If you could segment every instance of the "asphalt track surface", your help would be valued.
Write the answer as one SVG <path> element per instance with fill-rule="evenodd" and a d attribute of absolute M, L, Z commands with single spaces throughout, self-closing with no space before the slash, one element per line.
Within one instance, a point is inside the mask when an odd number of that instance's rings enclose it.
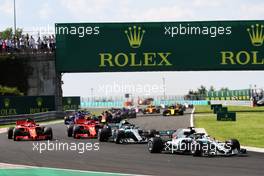
<path fill-rule="evenodd" d="M 146 144 L 126 144 L 120 145 L 113 143 L 99 143 L 100 149 L 99 151 L 87 151 L 80 155 L 77 151 L 45 151 L 41 154 L 36 150 L 33 151 L 33 141 L 25 141 L 15 142 L 12 140 L 8 140 L 6 134 L 0 134 L 0 162 L 14 164 L 18 164 L 43 167 L 48 167 L 96 171 L 100 171 L 124 173 L 135 174 L 158 175 L 166 176 L 173 175 L 204 176 L 214 175 L 215 176 L 224 176 L 228 175 L 233 176 L 249 176 L 264 175 L 263 167 L 264 159 L 264 154 L 250 152 L 247 157 L 214 157 L 210 158 L 202 157 L 194 157 L 189 155 L 167 154 L 150 154 L 147 150 Z M 148 115 L 132 120 L 142 127 L 150 128 L 151 129 L 157 127 L 161 129 L 166 128 L 173 128 L 188 127 L 190 118 L 190 114 L 185 114 L 184 116 L 170 117 L 164 117 Z M 53 142 L 82 143 L 96 143 L 97 139 L 82 139 L 80 140 L 66 137 L 66 127 L 62 124 L 56 124 L 54 125 L 48 125 L 53 128 L 54 138 Z"/>

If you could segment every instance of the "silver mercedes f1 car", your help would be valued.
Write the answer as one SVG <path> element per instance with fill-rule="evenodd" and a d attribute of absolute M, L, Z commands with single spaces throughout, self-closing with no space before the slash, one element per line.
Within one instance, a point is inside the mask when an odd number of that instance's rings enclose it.
<path fill-rule="evenodd" d="M 185 129 L 179 129 L 174 132 L 172 131 L 164 131 L 160 133 L 161 134 L 150 138 L 148 142 L 148 149 L 150 153 L 161 153 L 162 151 L 167 152 L 174 153 L 191 154 L 194 156 L 231 156 L 235 155 L 246 154 L 246 149 L 241 149 L 239 141 L 236 139 L 231 139 L 224 142 L 218 141 L 203 133 L 197 133 L 195 129 L 191 127 Z"/>

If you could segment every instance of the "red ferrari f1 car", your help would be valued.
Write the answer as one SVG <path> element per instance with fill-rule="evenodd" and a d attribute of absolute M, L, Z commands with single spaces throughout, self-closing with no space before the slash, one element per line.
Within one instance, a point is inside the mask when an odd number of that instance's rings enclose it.
<path fill-rule="evenodd" d="M 7 132 L 8 138 L 8 139 L 12 139 L 12 137 L 14 141 L 25 140 L 52 140 L 53 138 L 52 128 L 50 127 L 39 126 L 34 120 L 30 119 L 25 119 L 27 120 L 18 120 L 15 127 L 10 127 Z"/>
<path fill-rule="evenodd" d="M 73 137 L 77 139 L 82 138 L 97 138 L 98 130 L 103 127 L 102 126 L 99 122 L 99 121 L 92 120 L 88 119 L 76 119 L 74 123 L 74 124 L 69 125 L 67 131 L 68 137 Z"/>

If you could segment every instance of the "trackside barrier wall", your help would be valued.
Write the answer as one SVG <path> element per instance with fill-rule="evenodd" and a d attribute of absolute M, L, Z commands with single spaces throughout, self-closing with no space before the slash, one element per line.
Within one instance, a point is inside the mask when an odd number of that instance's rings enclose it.
<path fill-rule="evenodd" d="M 253 104 L 253 102 L 251 101 L 245 101 L 229 100 L 212 100 L 211 99 L 210 104 L 222 104 L 224 106 L 252 106 Z"/>
<path fill-rule="evenodd" d="M 52 111 L 50 112 L 39 113 L 33 114 L 25 114 L 21 115 L 5 116 L 1 116 L 0 119 L 0 125 L 4 125 L 11 124 L 15 123 L 17 120 L 23 120 L 21 119 L 31 118 L 38 122 L 51 120 L 60 119 L 64 119 L 62 118 L 66 115 L 65 114 L 64 112 Z"/>
<path fill-rule="evenodd" d="M 124 102 L 123 101 L 107 102 L 92 102 L 82 101 L 81 104 L 81 108 L 88 108 L 105 107 L 123 107 Z M 160 100 L 158 101 L 154 101 L 153 104 L 158 106 L 162 104 L 166 105 L 170 105 L 178 103 L 181 104 L 185 104 L 185 103 L 189 104 L 198 105 L 208 105 L 208 101 L 207 100 L 193 101 L 183 100 L 177 101 L 173 100 L 169 101 L 164 101 Z"/>
<path fill-rule="evenodd" d="M 22 114 L 32 114 L 44 112 L 55 111 L 55 96 L 0 96 L 0 116 L 10 116 Z"/>
<path fill-rule="evenodd" d="M 76 97 L 63 97 L 62 99 L 63 109 L 64 111 L 69 110 L 77 110 L 80 106 L 80 101 L 81 101 L 79 96 L 74 96 Z"/>

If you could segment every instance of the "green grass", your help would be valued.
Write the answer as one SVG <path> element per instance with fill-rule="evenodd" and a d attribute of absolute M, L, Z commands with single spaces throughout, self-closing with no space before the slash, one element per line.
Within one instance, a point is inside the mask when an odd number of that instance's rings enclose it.
<path fill-rule="evenodd" d="M 260 107 L 256 107 L 240 106 L 228 106 L 228 111 L 243 112 L 263 112 L 264 114 L 264 106 Z M 201 106 L 195 106 L 196 110 L 194 111 L 197 113 L 210 113 L 213 111 L 210 108 L 210 106 L 205 106 L 199 105 Z"/>
<path fill-rule="evenodd" d="M 210 111 L 210 106 L 196 106 L 196 112 L 194 120 L 195 126 L 199 128 L 206 128 L 207 133 L 219 140 L 224 140 L 232 138 L 236 138 L 240 141 L 241 145 L 257 147 L 264 147 L 264 108 L 262 107 L 250 108 L 252 107 L 246 107 L 232 106 L 228 107 L 228 111 L 237 111 L 237 121 L 233 122 L 234 121 L 216 121 L 216 114 L 213 114 L 211 109 Z"/>
<path fill-rule="evenodd" d="M 57 123 L 62 122 L 64 121 L 61 119 L 59 120 L 53 120 L 41 122 L 36 122 L 39 124 L 44 124 L 42 123 L 47 124 L 55 123 L 59 122 Z M 7 125 L 0 125 L 0 128 L 6 128 L 15 126 L 15 124 L 11 124 Z"/>

